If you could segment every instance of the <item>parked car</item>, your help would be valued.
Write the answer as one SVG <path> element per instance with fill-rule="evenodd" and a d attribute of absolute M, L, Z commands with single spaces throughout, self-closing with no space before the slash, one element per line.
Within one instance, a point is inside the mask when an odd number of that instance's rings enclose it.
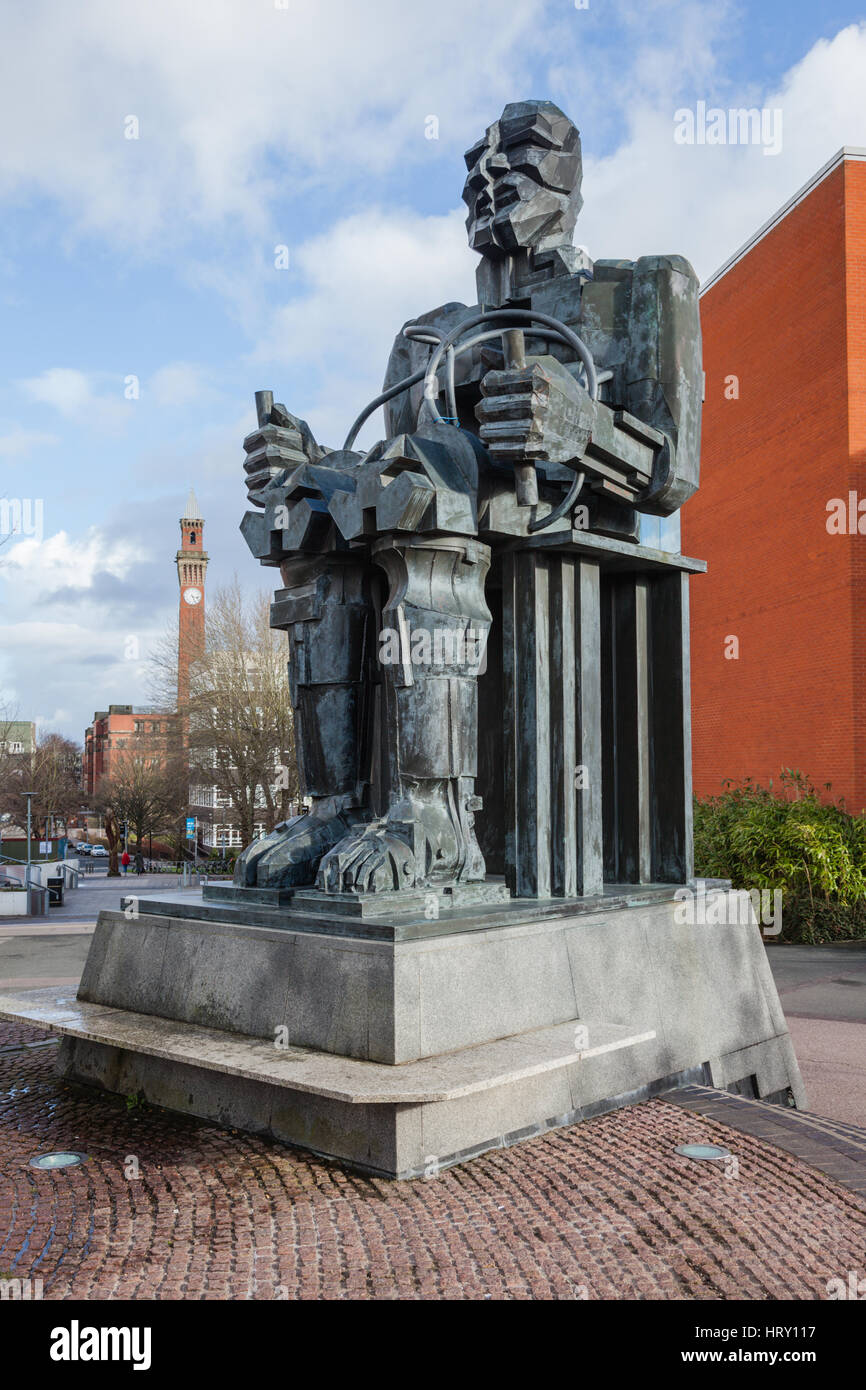
<path fill-rule="evenodd" d="M 109 851 L 104 847 L 100 845 L 92 845 L 89 852 L 92 857 L 98 857 L 96 858 L 104 857 L 109 858 Z"/>
<path fill-rule="evenodd" d="M 93 847 L 89 842 L 78 842 L 70 846 L 73 853 L 81 855 L 89 855 L 92 853 Z"/>

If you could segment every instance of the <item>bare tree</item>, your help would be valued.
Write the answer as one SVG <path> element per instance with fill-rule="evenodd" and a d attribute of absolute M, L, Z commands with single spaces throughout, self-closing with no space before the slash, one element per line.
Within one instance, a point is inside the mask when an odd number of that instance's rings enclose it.
<path fill-rule="evenodd" d="M 81 749 L 73 742 L 54 732 L 39 736 L 34 753 L 5 754 L 0 781 L 0 810 L 10 814 L 19 825 L 26 824 L 27 806 L 26 792 L 32 792 L 31 809 L 33 832 L 39 838 L 46 838 L 51 822 L 60 823 L 65 831 L 70 817 L 76 813 L 81 803 L 79 776 Z"/>
<path fill-rule="evenodd" d="M 20 765 L 21 755 L 11 752 L 11 735 L 14 722 L 6 707 L 0 707 L 0 815 L 8 810 L 5 804 L 6 791 L 11 779 Z"/>
<path fill-rule="evenodd" d="M 287 815 L 300 794 L 294 750 L 294 724 L 287 677 L 288 646 L 285 635 L 269 626 L 270 601 L 265 593 L 246 594 L 236 579 L 209 598 L 204 655 L 191 667 L 188 703 L 179 713 L 187 748 L 192 805 L 214 790 L 226 809 L 210 814 L 238 826 L 244 845 L 252 840 L 256 822 L 262 822 L 268 830 Z M 176 642 L 169 635 L 154 657 L 154 697 L 165 700 L 172 681 L 176 686 L 177 654 Z"/>
<path fill-rule="evenodd" d="M 184 812 L 187 802 L 187 772 L 185 760 L 172 734 L 168 734 L 156 745 L 152 737 L 132 741 L 115 755 L 110 776 L 100 783 L 94 806 L 103 816 L 109 851 L 109 875 L 116 874 L 124 822 L 128 826 L 140 848 L 146 836 L 173 829 Z"/>

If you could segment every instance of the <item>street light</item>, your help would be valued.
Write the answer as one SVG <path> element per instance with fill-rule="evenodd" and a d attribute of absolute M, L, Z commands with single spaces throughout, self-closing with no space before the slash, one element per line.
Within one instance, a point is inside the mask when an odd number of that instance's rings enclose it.
<path fill-rule="evenodd" d="M 29 790 L 22 793 L 27 799 L 27 853 L 25 885 L 26 889 L 26 910 L 27 916 L 31 916 L 31 804 L 34 793 Z"/>

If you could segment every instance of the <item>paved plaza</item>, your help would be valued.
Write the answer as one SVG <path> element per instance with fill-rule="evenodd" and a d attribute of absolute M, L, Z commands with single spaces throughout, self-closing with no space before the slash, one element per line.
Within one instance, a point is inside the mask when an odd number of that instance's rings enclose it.
<path fill-rule="evenodd" d="M 829 1281 L 866 1271 L 866 1204 L 861 1193 L 766 1139 L 659 1098 L 476 1159 L 431 1178 L 399 1183 L 367 1178 L 277 1144 L 62 1084 L 54 1074 L 56 1044 L 45 1033 L 0 1024 L 0 1276 L 41 1279 L 45 1299 L 640 1299 L 755 1300 L 826 1299 Z M 77 1168 L 45 1173 L 28 1166 L 32 1155 L 62 1148 L 85 1152 L 89 1160 Z M 855 1166 L 866 1159 L 866 1134 L 837 1125 L 831 1147 Z M 678 1144 L 717 1143 L 732 1151 L 726 1162 L 696 1162 L 675 1153 Z M 784 1126 L 787 1113 L 757 1105 L 762 1122 L 768 1113 Z M 694 1103 L 730 1105 L 707 1091 Z M 745 1126 L 735 1105 L 724 1113 Z M 815 1154 L 824 1143 L 812 1135 Z"/>

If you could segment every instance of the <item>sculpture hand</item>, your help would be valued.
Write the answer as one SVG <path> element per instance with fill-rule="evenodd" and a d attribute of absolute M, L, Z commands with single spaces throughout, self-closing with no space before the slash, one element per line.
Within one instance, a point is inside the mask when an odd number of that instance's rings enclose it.
<path fill-rule="evenodd" d="M 492 458 L 501 463 L 537 459 L 557 463 L 579 461 L 591 437 L 596 407 L 587 392 L 556 359 L 546 357 L 529 361 L 525 367 L 488 372 L 481 382 L 482 399 L 475 412 L 480 425 L 480 436 Z"/>
<path fill-rule="evenodd" d="M 306 462 L 317 463 L 325 452 L 315 441 L 306 422 L 290 414 L 283 405 L 275 404 L 270 412 L 270 423 L 259 426 L 244 439 L 246 455 L 244 463 L 248 499 L 257 506 L 263 506 L 262 489 L 280 472 Z"/>

